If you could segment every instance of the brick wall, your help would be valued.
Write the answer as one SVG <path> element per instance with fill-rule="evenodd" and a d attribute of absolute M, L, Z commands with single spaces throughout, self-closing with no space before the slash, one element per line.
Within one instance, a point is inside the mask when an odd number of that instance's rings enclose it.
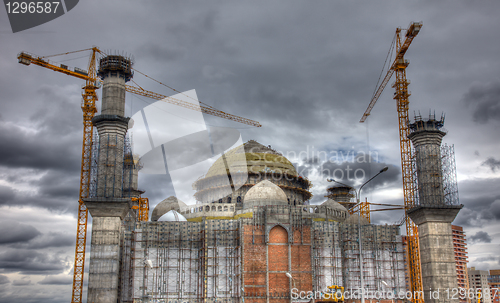
<path fill-rule="evenodd" d="M 312 289 L 311 248 L 310 226 L 304 226 L 303 229 L 294 229 L 293 234 L 293 243 L 288 243 L 288 233 L 286 229 L 281 226 L 276 226 L 269 232 L 268 259 L 269 262 L 268 267 L 269 272 L 266 271 L 266 245 L 264 244 L 265 234 L 264 227 L 258 227 L 250 225 L 244 225 L 244 256 L 245 302 L 256 303 L 262 303 L 266 302 L 266 287 L 261 287 L 266 285 L 266 279 L 267 273 L 269 273 L 269 301 L 273 303 L 281 303 L 289 302 L 290 290 L 290 279 L 286 276 L 286 272 L 290 272 L 293 278 L 292 285 L 300 290 L 308 291 Z M 290 269 L 289 255 L 291 259 L 291 267 Z"/>

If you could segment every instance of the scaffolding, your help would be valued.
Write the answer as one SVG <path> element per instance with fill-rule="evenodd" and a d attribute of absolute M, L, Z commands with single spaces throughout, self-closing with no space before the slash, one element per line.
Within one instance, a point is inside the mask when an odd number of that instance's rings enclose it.
<path fill-rule="evenodd" d="M 240 266 L 239 221 L 231 220 L 211 220 L 199 222 L 140 222 L 136 224 L 133 263 L 133 284 L 132 299 L 136 302 L 146 302 L 157 300 L 168 302 L 234 302 L 240 296 Z"/>
<path fill-rule="evenodd" d="M 441 146 L 441 157 L 442 173 L 443 177 L 442 181 L 443 183 L 444 197 L 444 201 L 446 205 L 458 205 L 459 201 L 457 181 L 456 167 L 454 145 L 449 145 L 445 144 Z"/>
<path fill-rule="evenodd" d="M 98 133 L 96 128 L 94 128 L 93 131 L 93 137 L 91 149 L 90 162 L 90 168 L 89 191 L 89 198 L 93 198 L 97 196 L 97 174 L 98 170 L 99 144 L 99 138 Z"/>
<path fill-rule="evenodd" d="M 433 166 L 423 169 L 418 166 L 416 159 L 418 154 L 415 150 L 412 154 L 412 172 L 414 176 L 414 185 L 417 190 L 414 193 L 416 205 L 420 205 L 422 200 L 422 193 L 428 201 L 435 202 L 430 205 L 459 205 L 459 200 L 455 158 L 454 145 L 442 144 L 440 148 L 431 153 L 434 158 L 436 155 L 440 156 L 439 163 L 439 167 Z M 423 192 L 419 189 L 427 185 L 436 190 L 441 189 L 443 199 L 429 199 L 429 192 Z M 418 174 L 427 174 L 432 170 L 431 178 L 422 178 L 418 179 Z M 420 151 L 421 154 L 426 151 Z M 437 163 L 435 160 L 431 162 Z"/>
<path fill-rule="evenodd" d="M 315 222 L 314 225 L 313 237 L 314 257 L 314 265 L 315 291 L 323 291 L 329 286 L 335 285 L 340 286 L 344 286 L 343 280 L 342 261 L 342 247 L 340 233 L 340 225 L 336 222 Z"/>
<path fill-rule="evenodd" d="M 397 293 L 406 291 L 404 256 L 405 252 L 403 247 L 402 238 L 399 234 L 398 230 L 399 226 L 391 225 L 380 226 L 374 225 L 342 224 L 340 228 L 340 236 L 342 245 L 343 273 L 343 285 L 345 289 L 357 289 L 361 288 L 359 237 L 359 228 L 361 228 L 362 253 L 363 265 L 363 275 L 364 283 L 363 288 L 369 291 L 378 291 L 383 290 Z"/>
<path fill-rule="evenodd" d="M 130 140 L 127 136 L 123 139 L 118 135 L 105 135 L 105 140 L 102 139 L 94 128 L 91 156 L 90 172 L 89 197 L 129 197 L 134 196 L 134 186 L 133 179 L 134 170 L 140 170 L 140 164 L 133 161 Z"/>
<path fill-rule="evenodd" d="M 340 186 L 336 185 L 328 188 L 327 189 L 328 194 L 325 197 L 331 198 L 339 203 L 349 210 L 356 205 L 357 201 L 355 201 L 355 189 L 349 186 L 340 185 L 342 186 Z"/>
<path fill-rule="evenodd" d="M 443 170 L 443 150 L 441 150 L 441 139 L 447 132 L 443 129 L 444 121 L 444 116 L 437 120 L 434 114 L 429 113 L 429 119 L 424 119 L 419 115 L 415 115 L 415 122 L 409 125 L 411 132 L 410 137 L 413 141 L 414 151 L 411 165 L 413 169 L 414 182 L 417 186 L 415 195 L 419 199 L 415 201 L 415 205 L 419 205 L 432 207 L 446 205 L 450 205 L 445 201 L 444 196 L 443 180 L 450 177 L 445 174 L 450 173 Z M 449 171 L 452 168 L 446 163 Z"/>
<path fill-rule="evenodd" d="M 128 227 L 133 226 L 133 224 L 123 224 L 125 230 L 122 238 L 120 242 L 121 251 L 120 256 L 120 274 L 118 283 L 119 287 L 118 292 L 118 297 L 120 298 L 120 302 L 125 303 L 132 303 L 133 279 L 133 267 L 134 243 L 134 236 L 133 231 L 125 229 Z M 132 221 L 129 214 L 127 223 Z"/>

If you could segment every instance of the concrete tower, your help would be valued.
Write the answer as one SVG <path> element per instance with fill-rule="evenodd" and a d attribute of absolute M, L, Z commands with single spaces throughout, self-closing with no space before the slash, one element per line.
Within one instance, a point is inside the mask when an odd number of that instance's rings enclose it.
<path fill-rule="evenodd" d="M 335 185 L 328 188 L 327 189 L 328 194 L 325 196 L 339 203 L 347 209 L 349 209 L 353 207 L 353 206 L 357 204 L 357 202 L 352 202 L 352 198 L 356 197 L 355 196 L 355 191 L 352 187 L 344 185 Z"/>
<path fill-rule="evenodd" d="M 427 121 L 416 117 L 416 122 L 410 125 L 411 133 L 409 137 L 412 142 L 416 152 L 416 164 L 419 200 L 416 206 L 409 210 L 408 214 L 418 227 L 423 285 L 425 296 L 425 302 L 459 302 L 458 299 L 452 299 L 451 293 L 458 287 L 457 281 L 451 223 L 464 205 L 450 205 L 445 203 L 444 196 L 441 162 L 441 142 L 446 133 L 441 130 L 445 119 L 436 120 L 432 115 Z M 433 297 L 429 295 L 433 290 Z M 435 293 L 439 289 L 439 294 Z M 446 290 L 450 293 L 449 297 Z"/>
<path fill-rule="evenodd" d="M 112 55 L 101 59 L 98 74 L 104 82 L 103 86 L 101 114 L 93 118 L 92 122 L 97 129 L 99 136 L 99 148 L 96 197 L 90 198 L 85 200 L 86 205 L 93 218 L 89 273 L 88 302 L 117 303 L 118 293 L 120 262 L 120 246 L 121 224 L 123 219 L 131 208 L 131 198 L 124 198 L 123 189 L 124 140 L 127 131 L 129 118 L 124 117 L 125 99 L 125 83 L 130 80 L 132 76 L 130 59 L 120 56 Z"/>

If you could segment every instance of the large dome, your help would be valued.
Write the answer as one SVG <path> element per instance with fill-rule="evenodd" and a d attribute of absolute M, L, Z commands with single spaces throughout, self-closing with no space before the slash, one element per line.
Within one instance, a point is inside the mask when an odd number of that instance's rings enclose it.
<path fill-rule="evenodd" d="M 241 145 L 225 153 L 225 160 L 229 168 L 230 166 L 232 173 L 239 170 L 243 172 L 247 171 L 255 173 L 264 172 L 272 172 L 282 174 L 286 174 L 294 177 L 298 175 L 297 171 L 290 161 L 281 154 L 269 147 L 263 145 L 253 140 L 251 140 Z M 207 178 L 214 176 L 227 174 L 229 172 L 224 161 L 224 157 L 220 157 L 210 168 L 205 176 Z M 246 155 L 243 157 L 243 152 Z"/>
<path fill-rule="evenodd" d="M 263 180 L 251 188 L 246 194 L 244 198 L 244 208 L 249 208 L 255 206 L 278 205 L 288 205 L 288 201 L 286 195 L 281 188 L 271 182 L 267 180 Z"/>
<path fill-rule="evenodd" d="M 263 180 L 268 180 L 281 188 L 284 192 L 290 205 L 305 205 L 312 195 L 308 190 L 312 185 L 307 179 L 300 176 L 290 161 L 280 153 L 268 146 L 263 145 L 253 140 L 251 140 L 243 144 L 228 151 L 214 162 L 205 175 L 200 177 L 197 181 L 193 183 L 193 188 L 196 192 L 195 197 L 198 203 L 236 203 L 236 210 L 241 209 L 244 196 L 249 190 L 253 186 Z"/>

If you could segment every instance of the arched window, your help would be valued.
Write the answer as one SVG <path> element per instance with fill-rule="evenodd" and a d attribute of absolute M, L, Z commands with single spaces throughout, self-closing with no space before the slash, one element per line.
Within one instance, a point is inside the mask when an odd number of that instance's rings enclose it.
<path fill-rule="evenodd" d="M 218 206 L 218 211 L 222 211 L 222 206 Z"/>
<path fill-rule="evenodd" d="M 226 203 L 231 203 L 232 198 L 230 197 L 228 197 L 228 202 Z"/>
<path fill-rule="evenodd" d="M 212 206 L 212 211 L 216 211 L 216 206 Z"/>
<path fill-rule="evenodd" d="M 219 199 L 218 203 L 223 203 L 223 200 L 221 199 Z"/>
<path fill-rule="evenodd" d="M 241 196 L 238 196 L 237 199 L 237 203 L 241 203 Z"/>
<path fill-rule="evenodd" d="M 208 206 L 206 206 L 205 209 L 206 211 L 210 211 L 210 207 Z"/>
<path fill-rule="evenodd" d="M 224 211 L 228 211 L 228 206 L 224 206 Z"/>

